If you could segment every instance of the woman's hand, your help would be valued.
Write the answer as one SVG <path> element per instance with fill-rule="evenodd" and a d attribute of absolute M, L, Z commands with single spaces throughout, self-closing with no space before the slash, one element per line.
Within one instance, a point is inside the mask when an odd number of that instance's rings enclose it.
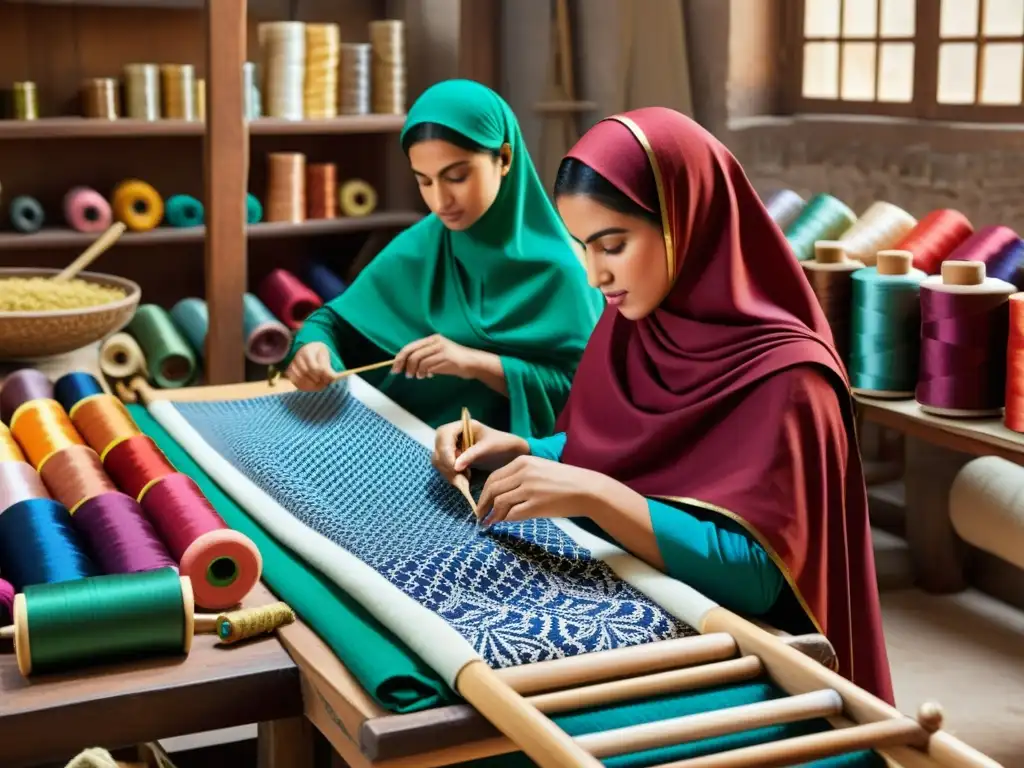
<path fill-rule="evenodd" d="M 336 374 L 332 367 L 330 351 L 326 344 L 319 342 L 312 342 L 302 346 L 295 355 L 286 372 L 286 377 L 301 391 L 318 391 L 322 390 L 332 383 Z"/>
<path fill-rule="evenodd" d="M 477 506 L 485 527 L 504 521 L 514 522 L 541 517 L 594 517 L 598 510 L 606 506 L 601 490 L 610 481 L 605 475 L 581 468 L 531 456 L 520 456 L 491 474 L 484 485 Z"/>
<path fill-rule="evenodd" d="M 477 351 L 458 344 L 438 334 L 435 334 L 408 344 L 399 351 L 391 370 L 392 375 L 404 373 L 407 377 L 420 379 L 433 377 L 435 375 L 449 375 L 465 379 L 474 378 L 473 366 L 477 355 Z"/>
<path fill-rule="evenodd" d="M 530 450 L 529 445 L 524 439 L 515 435 L 491 428 L 475 420 L 471 420 L 474 444 L 469 450 L 462 451 L 462 421 L 452 422 L 437 429 L 432 463 L 450 483 L 458 475 L 474 466 L 489 470 L 501 467 L 520 456 L 528 455 Z"/>

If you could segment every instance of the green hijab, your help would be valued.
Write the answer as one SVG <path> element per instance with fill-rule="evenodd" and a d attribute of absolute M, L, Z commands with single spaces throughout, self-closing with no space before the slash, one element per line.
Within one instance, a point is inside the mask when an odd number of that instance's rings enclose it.
<path fill-rule="evenodd" d="M 349 288 L 329 306 L 347 322 L 388 354 L 395 354 L 408 343 L 436 333 L 462 345 L 513 359 L 504 363 L 511 407 L 510 429 L 520 434 L 548 434 L 563 404 L 568 382 L 546 387 L 554 372 L 571 379 L 603 304 L 600 294 L 587 284 L 586 273 L 570 244 L 570 239 L 533 166 L 516 119 L 509 105 L 493 90 L 473 81 L 452 80 L 439 83 L 426 90 L 410 109 L 402 135 L 421 123 L 439 123 L 488 149 L 498 151 L 505 142 L 512 148 L 511 164 L 493 204 L 479 220 L 465 231 L 451 231 L 433 214 L 397 236 L 359 275 Z M 516 362 L 548 369 L 531 373 Z M 544 389 L 561 390 L 545 403 Z"/>

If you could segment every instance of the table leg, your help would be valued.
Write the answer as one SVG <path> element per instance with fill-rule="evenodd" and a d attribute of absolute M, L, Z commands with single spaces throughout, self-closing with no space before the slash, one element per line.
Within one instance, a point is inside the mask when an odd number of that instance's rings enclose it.
<path fill-rule="evenodd" d="M 310 722 L 303 716 L 258 724 L 258 768 L 314 768 L 314 730 Z"/>

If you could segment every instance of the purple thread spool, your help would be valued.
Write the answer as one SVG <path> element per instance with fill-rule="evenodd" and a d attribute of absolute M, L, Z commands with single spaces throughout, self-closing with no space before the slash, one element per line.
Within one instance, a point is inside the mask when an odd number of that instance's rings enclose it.
<path fill-rule="evenodd" d="M 6 625 L 10 624 L 13 618 L 13 606 L 15 594 L 15 589 L 7 580 L 0 579 L 0 624 Z"/>
<path fill-rule="evenodd" d="M 107 574 L 147 571 L 169 566 L 177 569 L 177 563 L 170 555 L 145 516 L 138 502 L 126 494 L 117 491 L 100 494 L 80 504 L 72 516 L 72 522 L 87 544 L 89 551 L 102 570 Z"/>
<path fill-rule="evenodd" d="M 959 260 L 980 261 L 986 265 L 986 276 L 1010 282 L 1020 289 L 1018 273 L 1024 262 L 1024 243 L 1016 232 L 1010 228 L 1002 225 L 984 227 L 977 231 L 961 244 L 944 260 L 954 261 Z"/>
<path fill-rule="evenodd" d="M 39 370 L 31 368 L 25 368 L 12 373 L 6 378 L 0 391 L 0 418 L 6 424 L 10 425 L 10 420 L 18 407 L 29 401 L 37 399 L 54 399 L 54 387 L 49 378 Z"/>

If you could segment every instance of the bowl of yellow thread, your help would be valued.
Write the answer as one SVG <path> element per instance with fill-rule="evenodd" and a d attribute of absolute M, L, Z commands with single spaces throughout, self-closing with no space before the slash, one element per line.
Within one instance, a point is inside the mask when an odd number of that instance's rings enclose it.
<path fill-rule="evenodd" d="M 67 353 L 96 342 L 122 329 L 131 319 L 140 301 L 141 288 L 132 281 L 111 275 L 83 272 L 65 283 L 52 280 L 62 270 L 37 268 L 0 268 L 0 360 L 13 361 L 33 360 Z"/>

